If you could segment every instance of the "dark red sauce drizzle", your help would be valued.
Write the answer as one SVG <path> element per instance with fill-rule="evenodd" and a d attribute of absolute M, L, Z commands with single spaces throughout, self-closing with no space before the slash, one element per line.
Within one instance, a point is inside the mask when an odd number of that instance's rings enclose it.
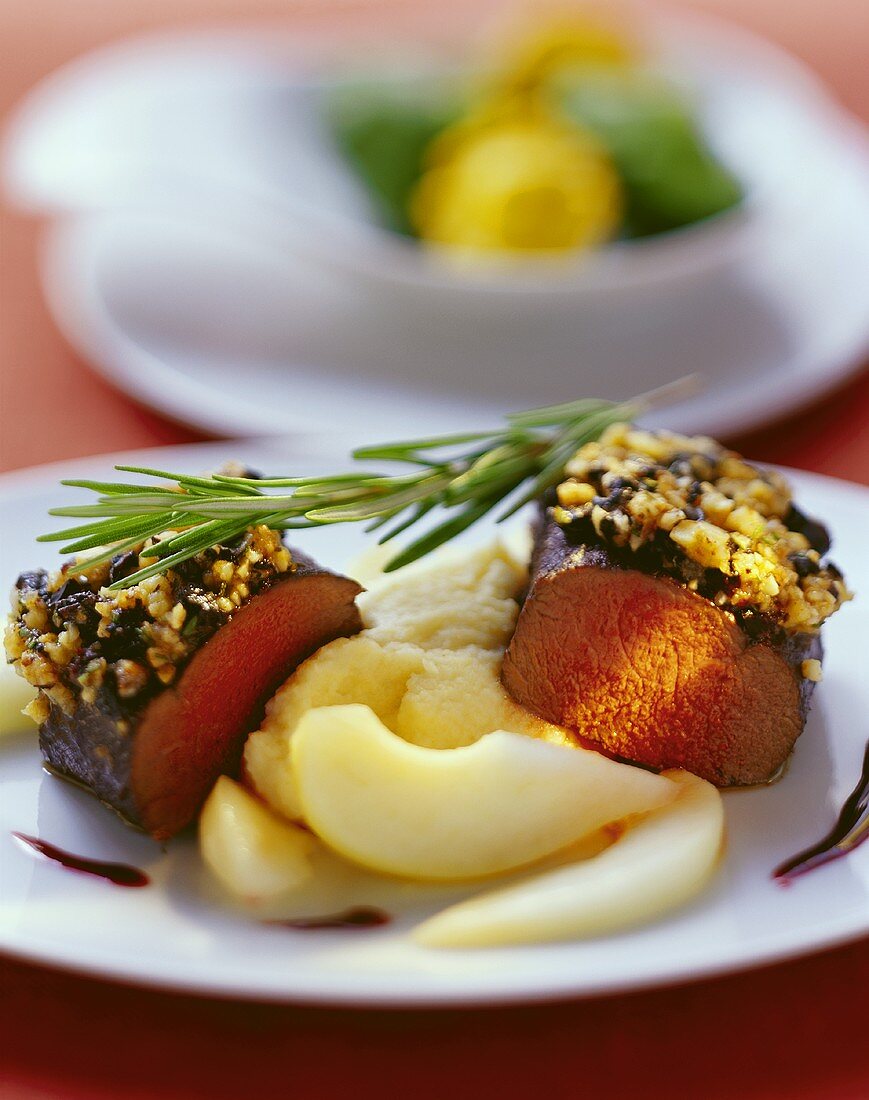
<path fill-rule="evenodd" d="M 294 918 L 283 920 L 268 921 L 267 923 L 296 930 L 308 930 L 366 928 L 382 926 L 390 922 L 391 918 L 384 910 L 368 906 L 357 906 L 341 912 L 321 916 Z"/>
<path fill-rule="evenodd" d="M 135 888 L 147 886 L 150 880 L 146 874 L 137 868 L 124 864 L 98 861 L 72 854 L 36 837 L 13 831 L 12 835 L 21 845 L 43 857 L 58 863 L 67 869 L 101 878 L 118 886 Z"/>
<path fill-rule="evenodd" d="M 816 844 L 790 858 L 775 869 L 772 876 L 786 883 L 793 878 L 848 854 L 869 837 L 869 742 L 867 742 L 861 778 L 853 791 L 848 797 L 835 824 L 829 833 Z"/>

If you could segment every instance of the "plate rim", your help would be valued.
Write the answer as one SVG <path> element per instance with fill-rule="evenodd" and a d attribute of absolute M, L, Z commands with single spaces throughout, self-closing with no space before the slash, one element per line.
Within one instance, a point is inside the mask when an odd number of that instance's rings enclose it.
<path fill-rule="evenodd" d="M 356 994 L 339 985 L 331 990 L 319 985 L 293 990 L 271 987 L 252 988 L 235 979 L 212 981 L 205 973 L 187 979 L 169 974 L 136 971 L 127 964 L 102 964 L 68 958 L 61 951 L 51 955 L 25 946 L 11 947 L 0 939 L 0 953 L 12 959 L 82 977 L 144 989 L 230 1001 L 371 1010 L 408 1010 L 492 1008 L 594 1000 L 673 988 L 746 973 L 821 954 L 869 938 L 869 920 L 864 927 L 842 927 L 810 945 L 794 941 L 776 949 L 766 949 L 751 958 L 721 958 L 707 965 L 688 966 L 664 977 L 653 969 L 639 976 L 630 975 L 577 987 L 562 979 L 544 989 L 529 976 L 526 987 L 519 982 L 507 989 L 430 989 L 412 993 L 369 988 L 364 994 Z"/>

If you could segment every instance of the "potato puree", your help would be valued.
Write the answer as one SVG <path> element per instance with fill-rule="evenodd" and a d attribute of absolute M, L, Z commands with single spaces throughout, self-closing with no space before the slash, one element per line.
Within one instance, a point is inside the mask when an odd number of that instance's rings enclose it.
<path fill-rule="evenodd" d="M 328 643 L 300 667 L 270 702 L 262 728 L 249 736 L 243 763 L 248 780 L 272 806 L 290 818 L 302 816 L 289 765 L 289 741 L 302 715 L 313 707 L 354 703 L 367 704 L 388 728 L 407 741 L 428 748 L 455 748 L 473 743 L 489 732 L 500 729 L 562 744 L 571 740 L 568 732 L 540 720 L 513 702 L 501 686 L 499 675 L 504 650 L 514 630 L 521 595 L 528 580 L 527 564 L 502 543 L 463 553 L 454 551 L 379 579 L 358 600 L 364 628 L 360 635 Z"/>

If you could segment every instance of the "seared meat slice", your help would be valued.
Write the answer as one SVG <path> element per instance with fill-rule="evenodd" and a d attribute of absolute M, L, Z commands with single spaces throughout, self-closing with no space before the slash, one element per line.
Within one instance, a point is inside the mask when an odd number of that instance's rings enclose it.
<path fill-rule="evenodd" d="M 608 429 L 599 441 L 585 445 L 568 465 L 565 478 L 542 510 L 529 592 L 504 661 L 502 679 L 514 699 L 543 718 L 568 727 L 617 756 L 657 768 L 681 766 L 721 786 L 768 781 L 785 762 L 803 726 L 811 694 L 821 673 L 820 626 L 850 595 L 837 568 L 823 559 L 830 545 L 827 530 L 795 509 L 787 482 L 777 472 L 757 468 L 713 440 L 647 432 L 622 423 Z"/>
<path fill-rule="evenodd" d="M 354 597 L 362 590 L 356 582 L 325 570 L 283 545 L 278 532 L 256 527 L 237 546 L 217 547 L 158 577 L 112 593 L 103 586 L 136 570 L 140 556 L 131 564 L 122 557 L 89 573 L 78 572 L 73 561 L 52 577 L 41 571 L 19 577 L 6 643 L 8 657 L 40 693 L 28 711 L 40 723 L 40 747 L 54 770 L 83 784 L 132 823 L 164 841 L 191 822 L 219 774 L 236 772 L 246 734 L 261 722 L 266 701 L 295 667 L 325 643 L 362 628 Z"/>
<path fill-rule="evenodd" d="M 778 643 L 752 641 L 732 616 L 670 577 L 646 573 L 616 561 L 606 548 L 570 545 L 564 528 L 550 518 L 541 529 L 529 592 L 502 667 L 503 684 L 516 701 L 546 720 L 568 727 L 615 756 L 657 768 L 682 767 L 720 786 L 763 782 L 774 776 L 786 760 L 803 726 L 814 682 L 802 675 L 802 661 L 821 659 L 820 635 L 799 632 Z"/>

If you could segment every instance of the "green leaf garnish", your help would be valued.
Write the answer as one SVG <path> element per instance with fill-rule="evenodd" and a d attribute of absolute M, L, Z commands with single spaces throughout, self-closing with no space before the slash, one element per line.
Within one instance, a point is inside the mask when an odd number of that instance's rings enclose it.
<path fill-rule="evenodd" d="M 62 483 L 97 493 L 95 503 L 51 509 L 50 514 L 95 520 L 41 536 L 39 542 L 66 542 L 62 552 L 98 551 L 81 568 L 102 562 L 151 538 L 157 539 L 146 553 L 157 560 L 108 587 L 118 591 L 175 566 L 208 548 L 233 541 L 254 525 L 298 529 L 348 522 L 367 522 L 369 530 L 393 524 L 380 541 L 388 542 L 430 514 L 441 510 L 445 517 L 398 553 L 386 567 L 388 572 L 417 560 L 461 533 L 499 505 L 506 505 L 496 520 L 500 522 L 562 480 L 565 465 L 582 445 L 599 437 L 610 424 L 633 419 L 650 408 L 685 397 L 697 387 L 695 375 L 626 402 L 583 400 L 508 415 L 505 425 L 493 431 L 456 434 L 359 448 L 352 456 L 357 460 L 384 460 L 412 467 L 395 474 L 359 470 L 330 476 L 251 479 L 219 475 L 198 477 L 145 467 L 116 466 L 117 471 L 173 483 L 160 485 L 77 480 Z M 279 494 L 267 493 L 267 489 L 290 490 Z"/>

